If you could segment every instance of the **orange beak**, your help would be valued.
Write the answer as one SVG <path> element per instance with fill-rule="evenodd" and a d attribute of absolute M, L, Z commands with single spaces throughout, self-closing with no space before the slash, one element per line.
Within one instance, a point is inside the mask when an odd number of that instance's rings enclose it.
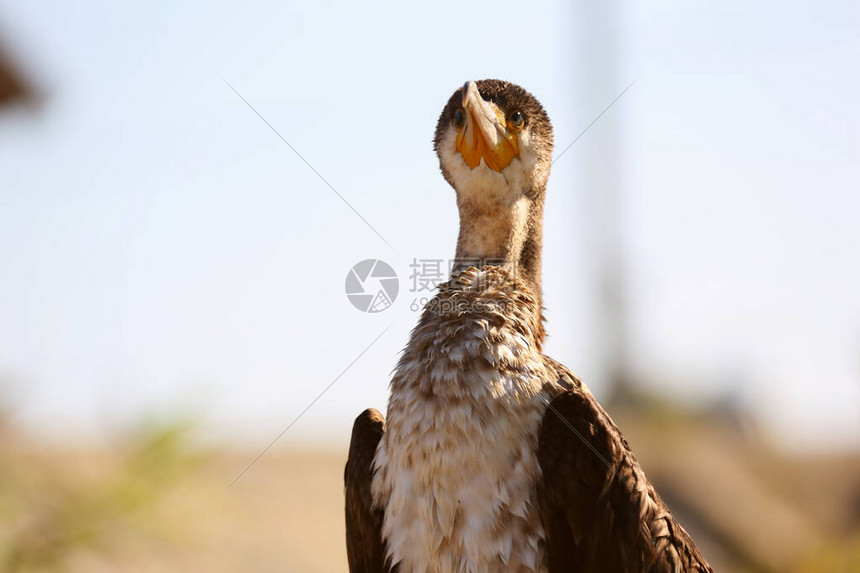
<path fill-rule="evenodd" d="M 518 138 L 507 129 L 504 114 L 493 104 L 484 100 L 481 96 L 474 82 L 467 82 L 463 89 L 462 105 L 465 112 L 465 121 L 457 136 L 456 149 L 460 152 L 468 166 L 473 169 L 479 165 L 482 158 L 489 168 L 500 173 L 519 153 Z"/>

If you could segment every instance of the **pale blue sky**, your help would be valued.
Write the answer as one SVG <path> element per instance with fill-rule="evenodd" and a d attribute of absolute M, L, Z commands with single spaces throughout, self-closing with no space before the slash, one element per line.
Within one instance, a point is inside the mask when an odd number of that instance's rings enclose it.
<path fill-rule="evenodd" d="M 606 75 L 588 65 L 583 34 L 602 35 L 584 7 L 550 2 L 499 4 L 481 8 L 454 3 L 401 7 L 362 3 L 248 3 L 156 2 L 133 5 L 0 2 L 0 34 L 28 65 L 47 97 L 42 113 L 17 112 L 0 114 L 0 389 L 19 421 L 54 436 L 95 435 L 148 412 L 200 411 L 215 436 L 244 436 L 264 442 L 278 433 L 390 323 L 394 325 L 285 436 L 285 443 L 321 435 L 345 444 L 353 416 L 369 405 L 384 409 L 388 376 L 415 320 L 405 282 L 411 258 L 450 258 L 458 223 L 452 192 L 439 174 L 431 140 L 437 115 L 452 91 L 465 80 L 496 76 L 521 84 L 540 98 L 553 119 L 558 149 L 565 147 L 635 77 L 640 81 L 553 167 L 548 197 L 544 286 L 549 319 L 549 351 L 602 392 L 602 373 L 596 357 L 588 207 L 601 190 L 583 187 L 597 179 L 607 145 L 619 145 L 630 293 L 635 361 L 654 386 L 695 401 L 735 392 L 779 444 L 811 446 L 860 443 L 860 77 L 860 10 L 855 3 L 743 2 L 625 3 L 619 8 L 620 68 Z M 342 292 L 349 266 L 373 256 L 389 261 L 405 280 L 394 308 L 371 316 L 355 311 Z M 395 248 L 390 250 L 221 80 L 232 84 Z"/>

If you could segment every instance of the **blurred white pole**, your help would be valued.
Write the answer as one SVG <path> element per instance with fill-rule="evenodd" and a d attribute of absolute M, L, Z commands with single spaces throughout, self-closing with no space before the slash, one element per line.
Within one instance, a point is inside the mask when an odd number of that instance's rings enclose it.
<path fill-rule="evenodd" d="M 590 129 L 588 144 L 582 146 L 582 189 L 585 197 L 586 221 L 584 243 L 587 247 L 591 274 L 595 282 L 591 295 L 594 339 L 599 363 L 599 377 L 603 379 L 606 395 L 619 399 L 624 399 L 630 374 L 628 338 L 628 320 L 624 287 L 625 279 L 623 233 L 624 228 L 622 196 L 623 136 L 618 108 L 613 108 Z M 583 121 L 588 122 L 612 101 L 628 83 L 627 78 L 621 78 L 619 71 L 618 4 L 615 0 L 591 1 L 579 2 L 576 17 L 579 77 L 575 79 L 580 88 L 579 107 Z"/>

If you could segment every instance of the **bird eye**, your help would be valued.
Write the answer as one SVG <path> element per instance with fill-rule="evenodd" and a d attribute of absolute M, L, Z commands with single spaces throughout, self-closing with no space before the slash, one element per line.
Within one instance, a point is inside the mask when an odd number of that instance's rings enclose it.
<path fill-rule="evenodd" d="M 523 114 L 519 111 L 514 111 L 509 117 L 508 121 L 510 126 L 515 129 L 521 129 L 524 123 L 524 119 Z"/>
<path fill-rule="evenodd" d="M 458 129 L 464 125 L 465 121 L 465 116 L 464 112 L 462 108 L 458 108 L 454 113 L 454 117 L 453 122 L 454 126 Z"/>

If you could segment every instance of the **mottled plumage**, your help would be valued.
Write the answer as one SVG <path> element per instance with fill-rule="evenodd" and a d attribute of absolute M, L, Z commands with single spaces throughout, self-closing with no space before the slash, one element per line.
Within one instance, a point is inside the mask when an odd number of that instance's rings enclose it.
<path fill-rule="evenodd" d="M 450 573 L 516 572 L 711 571 L 693 543 L 657 495 L 616 426 L 587 389 L 568 369 L 540 352 L 544 336 L 540 283 L 541 233 L 543 203 L 552 149 L 552 131 L 548 118 L 537 100 L 518 86 L 489 79 L 458 90 L 442 112 L 434 142 L 444 176 L 456 190 L 461 222 L 457 258 L 494 260 L 494 264 L 459 264 L 424 310 L 394 373 L 386 421 L 378 411 L 366 410 L 355 422 L 345 474 L 348 558 L 351 572 Z M 483 132 L 482 146 L 463 149 L 463 140 L 472 143 Z M 482 120 L 484 131 L 462 138 L 463 129 L 478 129 Z M 524 115 L 524 122 L 510 120 L 515 111 Z M 468 118 L 454 116 L 460 108 L 473 115 Z M 517 152 L 507 166 L 505 162 L 512 148 Z M 485 102 L 474 102 L 475 88 Z"/>

